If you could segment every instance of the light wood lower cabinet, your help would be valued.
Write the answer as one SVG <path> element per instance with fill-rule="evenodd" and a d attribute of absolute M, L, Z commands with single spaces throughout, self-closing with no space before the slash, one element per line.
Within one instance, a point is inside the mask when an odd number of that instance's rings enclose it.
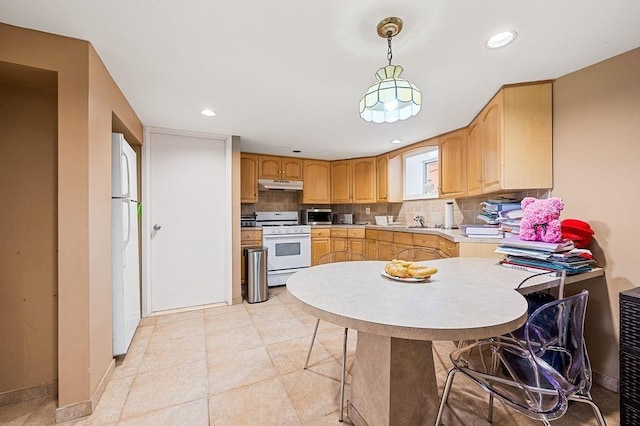
<path fill-rule="evenodd" d="M 313 266 L 318 264 L 321 257 L 331 251 L 331 247 L 330 228 L 312 228 L 311 233 L 311 265 Z"/>
<path fill-rule="evenodd" d="M 378 230 L 365 230 L 365 255 L 368 260 L 378 260 Z"/>
<path fill-rule="evenodd" d="M 459 253 L 458 252 L 458 244 L 444 238 L 440 237 L 439 240 L 439 250 L 447 257 L 458 257 Z"/>
<path fill-rule="evenodd" d="M 503 256 L 495 253 L 495 249 L 498 244 L 476 243 L 457 243 L 435 234 L 426 234 L 398 231 L 389 231 L 385 230 L 339 227 L 319 228 L 312 229 L 312 265 L 317 265 L 320 257 L 326 253 L 334 251 L 346 251 L 363 254 L 367 260 L 376 260 L 389 261 L 398 257 L 401 251 L 410 248 L 428 248 L 437 250 L 439 257 L 478 257 L 499 258 Z M 424 257 L 420 259 L 405 259 L 417 261 L 430 259 Z"/>
<path fill-rule="evenodd" d="M 245 264 L 246 260 L 244 254 L 244 248 L 249 247 L 253 247 L 262 246 L 262 230 L 241 230 L 241 253 L 240 251 L 241 259 L 241 283 L 245 284 L 246 278 L 246 268 Z"/>
<path fill-rule="evenodd" d="M 365 230 L 362 228 L 331 228 L 331 251 L 346 251 L 361 254 L 366 257 L 365 250 Z"/>
<path fill-rule="evenodd" d="M 458 245 L 459 257 L 473 257 L 492 258 L 501 259 L 505 256 L 499 253 L 495 253 L 495 249 L 497 248 L 499 244 L 481 243 L 461 243 Z"/>

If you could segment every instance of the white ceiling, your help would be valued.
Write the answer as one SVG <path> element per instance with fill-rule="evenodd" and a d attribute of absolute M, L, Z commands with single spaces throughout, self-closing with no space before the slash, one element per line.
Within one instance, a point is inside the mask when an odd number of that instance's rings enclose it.
<path fill-rule="evenodd" d="M 190 0 L 181 2 L 173 0 L 0 0 L 0 22 L 87 40 L 91 42 L 144 125 L 241 136 L 242 151 L 331 159 L 375 155 L 398 147 L 389 143 L 396 137 L 409 144 L 467 125 L 498 89 L 505 84 L 555 78 L 640 46 L 640 1 L 636 0 L 484 0 L 380 1 L 346 0 L 303 1 L 299 0 Z M 404 22 L 404 29 L 393 41 L 394 63 L 404 67 L 403 77 L 417 85 L 423 92 L 423 110 L 416 116 L 400 123 L 373 124 L 360 119 L 357 105 L 366 88 L 373 83 L 376 70 L 386 64 L 387 42 L 376 34 L 376 24 L 387 16 L 399 16 Z M 513 28 L 520 34 L 514 43 L 502 49 L 490 51 L 483 46 L 490 34 Z M 217 111 L 217 116 L 209 119 L 198 112 L 205 107 Z"/>

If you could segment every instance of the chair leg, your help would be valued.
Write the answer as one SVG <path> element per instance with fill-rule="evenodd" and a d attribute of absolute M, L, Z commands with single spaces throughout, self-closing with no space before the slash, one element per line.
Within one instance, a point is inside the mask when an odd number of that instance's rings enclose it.
<path fill-rule="evenodd" d="M 340 393 L 339 416 L 339 422 L 343 422 L 344 395 L 345 384 L 346 366 L 347 348 L 347 344 L 348 328 L 344 328 L 344 332 L 343 350 L 342 365 L 341 386 Z"/>
<path fill-rule="evenodd" d="M 489 401 L 488 414 L 487 419 L 489 423 L 492 423 L 493 411 L 493 406 L 494 398 L 493 394 L 489 394 Z"/>
<path fill-rule="evenodd" d="M 447 402 L 448 398 L 451 388 L 454 376 L 458 371 L 458 370 L 454 368 L 449 371 L 445 385 L 436 420 L 435 426 L 439 426 L 441 423 L 444 407 Z"/>
<path fill-rule="evenodd" d="M 590 405 L 594 413 L 597 420 L 599 426 L 606 426 L 606 422 L 602 413 L 600 409 L 596 403 L 589 397 L 578 395 L 574 395 L 569 398 L 570 400 L 583 403 Z"/>
<path fill-rule="evenodd" d="M 319 324 L 320 319 L 318 318 L 316 322 L 315 328 L 313 334 L 310 345 L 308 353 L 304 367 L 305 371 L 308 367 L 308 364 L 310 359 L 311 353 L 315 339 L 317 332 Z"/>

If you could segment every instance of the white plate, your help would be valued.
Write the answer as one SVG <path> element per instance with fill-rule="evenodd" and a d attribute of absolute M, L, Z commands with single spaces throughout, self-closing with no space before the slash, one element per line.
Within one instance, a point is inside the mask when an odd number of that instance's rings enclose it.
<path fill-rule="evenodd" d="M 424 282 L 430 278 L 430 276 L 422 278 L 417 278 L 411 277 L 405 278 L 397 277 L 390 275 L 385 271 L 382 271 L 381 274 L 382 275 L 388 278 L 398 281 L 410 283 Z"/>

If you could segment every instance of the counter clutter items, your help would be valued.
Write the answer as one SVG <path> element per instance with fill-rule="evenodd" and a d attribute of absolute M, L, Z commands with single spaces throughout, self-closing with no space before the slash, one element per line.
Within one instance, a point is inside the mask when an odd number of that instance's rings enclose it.
<path fill-rule="evenodd" d="M 574 275 L 591 271 L 595 261 L 590 250 L 575 248 L 571 240 L 565 239 L 558 243 L 547 243 L 539 241 L 526 241 L 515 236 L 505 240 L 496 248 L 495 252 L 505 254 L 506 258 L 500 262 L 501 266 L 532 272 L 541 272 L 566 271 L 567 275 Z"/>

